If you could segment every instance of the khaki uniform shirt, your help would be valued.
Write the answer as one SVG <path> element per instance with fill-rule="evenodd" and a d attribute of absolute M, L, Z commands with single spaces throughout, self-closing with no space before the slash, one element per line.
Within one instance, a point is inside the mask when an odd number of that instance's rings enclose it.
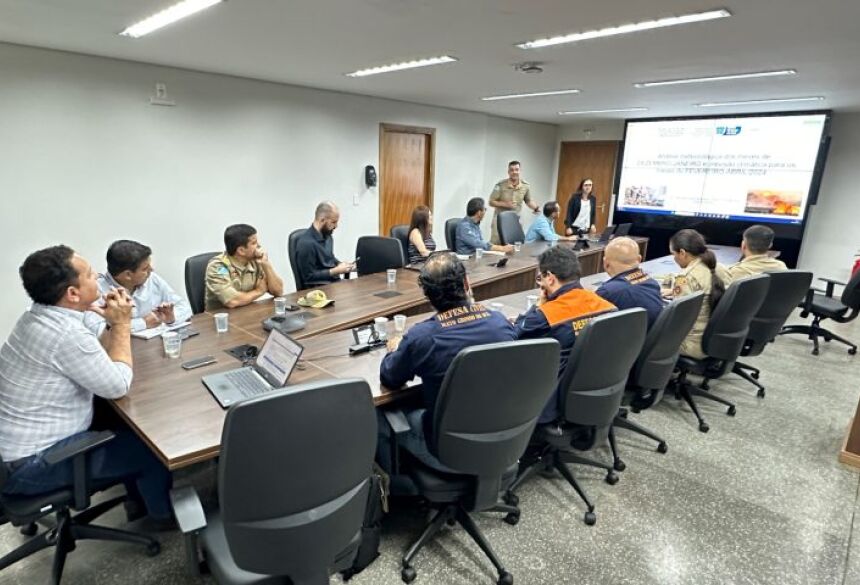
<path fill-rule="evenodd" d="M 711 271 L 700 259 L 696 258 L 674 278 L 673 296 L 676 298 L 686 296 L 701 291 L 705 292 L 704 300 L 698 316 L 692 328 L 681 346 L 681 354 L 700 359 L 706 357 L 702 349 L 702 340 L 704 332 L 711 314 L 711 294 L 713 279 Z M 729 278 L 724 268 L 718 264 L 716 273 L 728 287 Z"/>
<path fill-rule="evenodd" d="M 725 283 L 727 286 L 736 280 L 770 271 L 782 271 L 787 270 L 785 263 L 781 261 L 771 257 L 767 254 L 762 254 L 758 255 L 752 255 L 744 258 L 740 261 L 726 268 L 728 277 Z"/>
<path fill-rule="evenodd" d="M 224 308 L 225 304 L 240 293 L 252 291 L 256 286 L 258 280 L 264 278 L 265 274 L 255 261 L 249 262 L 243 266 L 238 265 L 227 253 L 223 253 L 211 259 L 207 266 L 205 282 L 206 287 L 205 296 L 205 307 L 206 311 Z"/>
<path fill-rule="evenodd" d="M 516 187 L 511 184 L 510 179 L 505 179 L 495 184 L 492 192 L 489 197 L 490 202 L 498 201 L 509 202 L 513 202 L 516 207 L 512 210 L 521 213 L 523 201 L 530 202 L 530 187 L 528 183 L 522 179 Z M 496 244 L 500 244 L 500 240 L 497 229 L 497 214 L 507 209 L 502 209 L 494 208 L 494 213 L 491 224 L 491 243 Z"/>

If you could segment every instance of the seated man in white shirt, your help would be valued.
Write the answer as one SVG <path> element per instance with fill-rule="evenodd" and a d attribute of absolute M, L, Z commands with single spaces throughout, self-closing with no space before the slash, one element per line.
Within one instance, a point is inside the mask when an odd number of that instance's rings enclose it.
<path fill-rule="evenodd" d="M 131 301 L 124 289 L 111 290 L 104 297 L 104 306 L 92 308 L 100 297 L 96 275 L 88 262 L 66 246 L 56 246 L 32 253 L 18 269 L 24 286 L 33 301 L 31 308 L 21 316 L 6 342 L 0 348 L 0 451 L 8 476 L 3 491 L 8 494 L 37 495 L 73 485 L 72 460 L 49 466 L 43 461 L 46 454 L 90 432 L 94 395 L 114 400 L 127 394 L 132 380 L 131 325 Z M 169 525 L 171 517 L 169 495 L 171 475 L 143 442 L 129 430 L 119 430 L 114 439 L 89 452 L 88 467 L 92 481 L 109 480 L 124 481 L 132 503 L 142 501 L 149 515 L 159 527 Z M 83 325 L 84 313 L 91 308 L 98 311 L 110 326 L 101 341 Z"/>
<path fill-rule="evenodd" d="M 118 240 L 109 247 L 106 257 L 108 272 L 98 277 L 98 286 L 101 294 L 105 294 L 114 289 L 124 289 L 131 297 L 133 302 L 131 331 L 136 332 L 166 324 L 182 323 L 191 318 L 192 312 L 189 303 L 174 291 L 166 281 L 153 271 L 151 255 L 152 251 L 148 246 L 129 240 Z M 85 325 L 99 336 L 104 331 L 105 321 L 95 313 L 89 312 L 85 318 Z"/>

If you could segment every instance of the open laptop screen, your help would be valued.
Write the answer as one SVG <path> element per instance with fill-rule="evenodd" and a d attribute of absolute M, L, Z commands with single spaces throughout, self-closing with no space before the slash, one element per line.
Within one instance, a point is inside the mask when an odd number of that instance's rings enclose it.
<path fill-rule="evenodd" d="M 273 328 L 258 355 L 254 364 L 257 371 L 262 376 L 274 387 L 279 388 L 285 385 L 303 350 L 303 347 L 277 328 Z"/>

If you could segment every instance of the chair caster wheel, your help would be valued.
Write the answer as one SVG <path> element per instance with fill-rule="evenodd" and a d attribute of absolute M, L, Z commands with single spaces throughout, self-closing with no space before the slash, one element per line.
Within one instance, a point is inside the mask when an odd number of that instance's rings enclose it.
<path fill-rule="evenodd" d="M 514 582 L 512 574 L 506 572 L 501 573 L 497 582 L 498 585 L 513 585 Z"/>
<path fill-rule="evenodd" d="M 586 525 L 593 526 L 596 522 L 596 515 L 592 512 L 590 511 L 585 513 L 584 517 L 584 521 Z"/>
<path fill-rule="evenodd" d="M 456 525 L 456 519 L 454 518 L 449 518 L 445 521 L 448 526 L 452 526 Z"/>
<path fill-rule="evenodd" d="M 520 514 L 511 512 L 507 514 L 503 520 L 508 524 L 514 526 L 518 524 L 520 520 Z"/>
<path fill-rule="evenodd" d="M 857 352 L 857 348 L 850 348 L 849 347 L 848 352 L 850 355 L 855 355 Z"/>
<path fill-rule="evenodd" d="M 403 582 L 408 584 L 414 581 L 417 576 L 415 569 L 410 566 L 402 567 L 401 574 L 401 578 Z"/>
<path fill-rule="evenodd" d="M 504 503 L 511 506 L 519 506 L 519 497 L 515 494 L 510 492 L 506 492 L 503 497 Z"/>
<path fill-rule="evenodd" d="M 657 451 L 662 454 L 664 454 L 668 451 L 668 447 L 666 443 L 664 442 L 660 442 L 657 447 Z"/>
<path fill-rule="evenodd" d="M 626 419 L 628 418 L 628 411 L 626 410 L 622 410 L 619 414 L 620 417 Z"/>
<path fill-rule="evenodd" d="M 154 541 L 146 546 L 146 555 L 150 557 L 156 556 L 160 553 L 161 549 L 159 541 Z"/>
<path fill-rule="evenodd" d="M 757 393 L 757 397 L 760 398 L 764 398 L 765 396 L 765 390 L 763 389 L 759 389 Z"/>
<path fill-rule="evenodd" d="M 20 528 L 20 532 L 22 535 L 30 537 L 36 535 L 38 528 L 35 523 L 30 523 L 25 525 Z"/>
<path fill-rule="evenodd" d="M 813 354 L 811 355 L 819 355 L 819 350 L 817 349 L 813 349 L 811 353 Z"/>
<path fill-rule="evenodd" d="M 606 476 L 605 479 L 606 483 L 610 485 L 614 485 L 619 481 L 619 477 L 613 472 L 610 471 Z"/>
<path fill-rule="evenodd" d="M 613 466 L 615 470 L 621 472 L 625 470 L 626 468 L 626 464 L 621 460 L 619 459 L 614 462 Z"/>
<path fill-rule="evenodd" d="M 753 379 L 758 380 L 760 375 L 758 372 L 751 372 L 750 375 Z"/>
<path fill-rule="evenodd" d="M 699 424 L 699 431 L 703 433 L 707 433 L 708 432 L 710 428 L 708 424 L 703 422 Z"/>
<path fill-rule="evenodd" d="M 710 388 L 709 384 L 707 382 L 703 382 L 700 386 L 701 389 L 704 390 L 708 391 Z"/>
<path fill-rule="evenodd" d="M 735 406 L 729 406 L 727 410 L 727 415 L 731 416 L 735 416 L 736 414 L 736 410 Z"/>

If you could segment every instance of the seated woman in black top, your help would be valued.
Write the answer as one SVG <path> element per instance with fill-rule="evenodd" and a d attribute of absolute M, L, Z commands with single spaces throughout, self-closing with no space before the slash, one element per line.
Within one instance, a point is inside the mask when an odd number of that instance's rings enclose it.
<path fill-rule="evenodd" d="M 432 230 L 433 220 L 432 211 L 426 206 L 421 205 L 414 209 L 412 215 L 408 235 L 408 262 L 411 264 L 422 262 L 436 249 L 436 244 L 432 236 Z"/>

